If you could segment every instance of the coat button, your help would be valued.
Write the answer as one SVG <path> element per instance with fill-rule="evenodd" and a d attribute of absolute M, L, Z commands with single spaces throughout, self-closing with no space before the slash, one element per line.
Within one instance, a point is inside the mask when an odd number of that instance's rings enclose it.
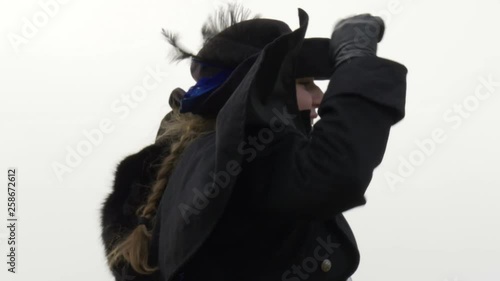
<path fill-rule="evenodd" d="M 326 259 L 322 262 L 321 267 L 321 268 L 323 272 L 327 272 L 331 270 L 332 263 L 331 262 L 329 259 Z"/>

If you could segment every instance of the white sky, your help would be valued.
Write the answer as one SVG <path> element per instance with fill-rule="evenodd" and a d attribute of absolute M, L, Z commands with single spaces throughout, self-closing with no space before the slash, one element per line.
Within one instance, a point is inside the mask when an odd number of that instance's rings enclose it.
<path fill-rule="evenodd" d="M 183 44 L 196 52 L 201 44 L 200 26 L 222 1 L 133 1 L 129 0 L 85 1 L 0 1 L 0 87 L 1 173 L 6 177 L 8 167 L 18 168 L 18 275 L 6 273 L 7 227 L 0 228 L 1 280 L 32 280 L 43 281 L 74 280 L 113 280 L 105 265 L 100 236 L 98 215 L 101 202 L 110 191 L 115 166 L 122 158 L 139 150 L 153 141 L 160 120 L 168 111 L 168 94 L 177 86 L 187 90 L 193 83 L 187 61 L 175 65 L 168 62 L 170 47 L 160 34 L 162 28 L 180 32 Z M 500 35 L 500 0 L 454 1 L 369 0 L 359 1 L 272 1 L 244 1 L 245 6 L 264 17 L 284 20 L 293 30 L 298 27 L 298 6 L 311 16 L 306 37 L 329 37 L 335 22 L 344 17 L 366 12 L 382 16 L 386 23 L 386 32 L 377 55 L 401 62 L 409 69 L 406 113 L 405 119 L 393 127 L 383 163 L 374 171 L 374 177 L 366 194 L 367 205 L 345 212 L 358 241 L 362 261 L 352 280 L 419 281 L 500 281 L 500 200 L 500 147 Z M 54 163 L 67 164 L 68 153 L 87 139 L 86 132 L 98 130 L 100 126 L 111 127 L 71 171 L 58 176 L 53 169 Z M 155 69 L 165 74 L 133 109 L 121 101 Z M 7 214 L 6 184 L 4 179 L 4 190 L 0 196 L 0 209 Z M 427 153 L 418 145 L 419 141 L 435 144 L 435 148 Z M 400 177 L 398 182 L 387 180 L 390 175 Z M 11 38 L 25 38 L 17 46 Z M 458 104 L 464 108 L 461 116 L 457 111 Z M 404 171 L 400 169 L 406 161 L 410 162 Z M 326 81 L 317 83 L 326 90 Z M 492 86 L 486 87 L 482 81 L 489 81 Z M 113 104 L 128 112 L 113 109 Z M 34 21 L 36 30 L 28 28 Z M 42 3 L 52 3 L 45 8 Z"/>

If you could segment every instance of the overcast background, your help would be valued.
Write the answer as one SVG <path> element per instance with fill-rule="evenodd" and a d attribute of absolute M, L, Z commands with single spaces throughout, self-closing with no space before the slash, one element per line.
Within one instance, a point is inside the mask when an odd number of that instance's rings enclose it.
<path fill-rule="evenodd" d="M 0 196 L 0 208 L 4 222 L 0 228 L 1 280 L 73 281 L 113 279 L 107 268 L 100 239 L 99 210 L 103 200 L 110 191 L 115 167 L 120 160 L 153 142 L 160 120 L 168 111 L 168 94 L 177 86 L 186 90 L 194 84 L 187 60 L 176 65 L 169 63 L 170 46 L 161 35 L 161 27 L 181 33 L 181 43 L 195 52 L 201 47 L 201 26 L 209 14 L 226 1 L 193 0 L 189 1 L 74 0 L 2 1 L 0 5 L 0 165 L 4 188 Z M 256 0 L 244 2 L 245 6 L 267 18 L 283 20 L 294 30 L 298 27 L 298 7 L 303 8 L 311 16 L 306 37 L 329 37 L 335 22 L 344 17 L 365 12 L 384 17 L 387 29 L 377 55 L 403 63 L 409 70 L 405 119 L 393 127 L 383 163 L 375 170 L 373 179 L 366 193 L 367 205 L 344 212 L 357 238 L 361 256 L 359 268 L 352 277 L 354 281 L 474 281 L 500 281 L 500 182 L 499 176 L 500 140 L 500 0 L 452 1 L 369 0 L 361 1 L 282 1 Z M 7 170 L 10 166 L 17 168 L 18 230 L 17 275 L 7 273 Z M 153 86 L 135 98 L 131 95 L 149 78 Z M 103 136 L 91 144 L 88 135 Z M 77 149 L 85 151 L 85 155 L 74 156 Z M 319 82 L 320 87 L 325 90 L 328 82 Z M 129 105 L 124 101 L 127 97 L 133 99 Z"/>

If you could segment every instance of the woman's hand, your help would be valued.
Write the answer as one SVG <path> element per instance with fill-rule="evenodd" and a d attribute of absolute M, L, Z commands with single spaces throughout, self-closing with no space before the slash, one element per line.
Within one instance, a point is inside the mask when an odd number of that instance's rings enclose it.
<path fill-rule="evenodd" d="M 385 28 L 383 20 L 379 17 L 368 14 L 363 14 L 354 16 L 341 20 L 336 24 L 332 33 L 330 44 L 330 58 L 335 65 L 337 67 L 344 62 L 350 60 L 351 58 L 365 56 L 376 56 L 377 47 L 377 43 L 380 42 L 384 34 Z"/>

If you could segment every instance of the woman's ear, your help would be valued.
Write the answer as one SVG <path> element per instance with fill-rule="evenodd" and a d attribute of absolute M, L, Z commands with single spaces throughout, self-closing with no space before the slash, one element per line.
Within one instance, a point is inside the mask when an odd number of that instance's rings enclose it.
<path fill-rule="evenodd" d="M 169 104 L 172 109 L 179 109 L 181 104 L 181 101 L 184 96 L 186 93 L 183 89 L 179 88 L 175 88 L 171 93 L 169 99 Z"/>

